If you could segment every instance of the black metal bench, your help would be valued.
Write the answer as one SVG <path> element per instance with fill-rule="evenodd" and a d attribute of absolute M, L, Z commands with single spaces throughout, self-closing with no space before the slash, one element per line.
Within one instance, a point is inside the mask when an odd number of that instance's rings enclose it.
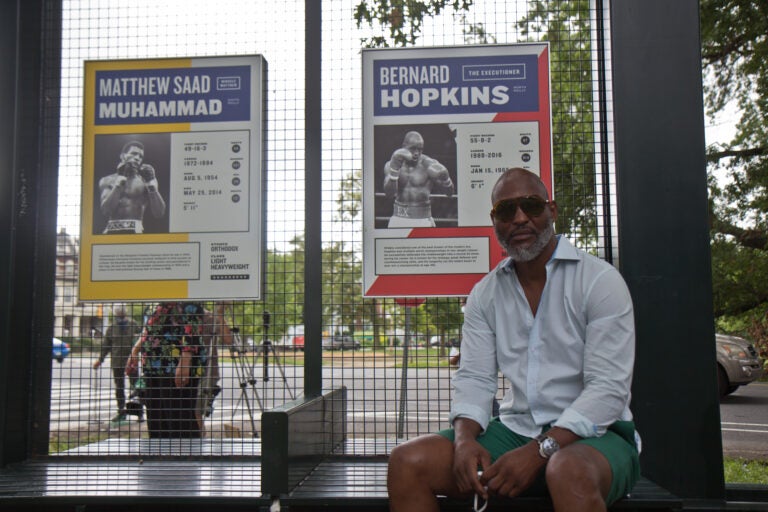
<path fill-rule="evenodd" d="M 314 511 L 321 507 L 326 510 L 341 511 L 362 511 L 383 512 L 388 510 L 388 500 L 386 486 L 387 461 L 385 457 L 377 458 L 353 457 L 336 457 L 330 456 L 320 463 L 289 493 L 280 497 L 282 509 L 294 512 L 305 512 Z M 680 510 L 683 504 L 682 500 L 643 477 L 635 487 L 630 496 L 614 504 L 609 510 L 616 511 L 671 511 Z M 487 510 L 544 511 L 553 509 L 549 498 L 516 498 L 514 499 L 492 499 Z M 440 497 L 440 509 L 447 512 L 472 510 L 471 501 Z"/>
<path fill-rule="evenodd" d="M 175 510 L 267 511 L 278 505 L 282 511 L 386 511 L 388 507 L 386 480 L 388 453 L 396 442 L 377 439 L 348 440 L 346 429 L 346 388 L 342 387 L 312 398 L 302 398 L 262 414 L 262 436 L 260 440 L 242 440 L 236 445 L 214 440 L 136 440 L 112 439 L 74 449 L 65 457 L 49 457 L 0 468 L 0 510 L 147 512 Z M 629 496 L 610 507 L 614 511 L 679 511 L 683 504 L 681 500 L 648 480 L 642 479 Z M 547 498 L 517 498 L 491 501 L 489 510 L 542 511 L 552 509 Z M 439 503 L 444 512 L 472 510 L 470 502 L 442 497 Z M 361 456 L 356 453 L 374 453 L 382 455 Z M 103 453 L 123 454 L 104 458 Z"/>
<path fill-rule="evenodd" d="M 171 510 L 182 510 L 189 512 L 200 510 L 254 511 L 269 504 L 269 500 L 262 495 L 259 484 L 261 465 L 259 459 L 228 458 L 210 459 L 144 459 L 140 460 L 114 459 L 87 460 L 71 457 L 64 460 L 50 458 L 29 461 L 0 469 L 0 510 L 16 511 L 77 512 L 96 511 L 167 512 Z"/>
<path fill-rule="evenodd" d="M 390 446 L 384 443 L 384 451 L 376 450 L 379 456 L 355 456 L 346 437 L 346 388 L 341 388 L 310 400 L 303 399 L 262 414 L 262 492 L 272 500 L 279 501 L 281 510 L 310 512 L 322 508 L 327 510 L 388 511 L 388 499 L 386 487 L 387 455 Z M 682 500 L 647 479 L 641 479 L 628 497 L 614 504 L 610 509 L 616 511 L 672 511 L 682 509 Z M 544 498 L 517 498 L 491 501 L 488 510 L 552 510 L 550 499 Z M 442 497 L 440 501 L 441 509 L 447 511 L 471 510 L 470 502 Z"/>

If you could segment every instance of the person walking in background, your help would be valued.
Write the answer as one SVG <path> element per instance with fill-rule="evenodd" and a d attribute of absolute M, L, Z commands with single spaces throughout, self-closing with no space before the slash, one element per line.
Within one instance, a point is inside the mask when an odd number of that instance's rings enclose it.
<path fill-rule="evenodd" d="M 113 322 L 108 328 L 102 342 L 99 358 L 93 364 L 94 370 L 99 369 L 109 354 L 110 356 L 110 365 L 112 370 L 115 386 L 115 395 L 118 413 L 110 420 L 115 427 L 127 421 L 125 388 L 126 366 L 134 343 L 141 333 L 141 326 L 133 319 L 127 315 L 126 305 L 118 304 L 113 307 Z M 133 390 L 137 375 L 129 375 L 129 382 Z M 143 416 L 140 412 L 139 421 L 143 421 Z"/>
<path fill-rule="evenodd" d="M 198 385 L 207 363 L 208 353 L 203 339 L 204 333 L 205 311 L 200 303 L 184 302 L 163 302 L 158 305 L 146 323 L 146 331 L 132 351 L 128 372 L 135 371 L 139 350 L 142 358 L 142 373 L 145 384 L 143 399 L 146 407 L 149 438 L 202 438 L 202 429 L 196 413 Z"/>
<path fill-rule="evenodd" d="M 150 420 L 150 437 L 203 437 L 205 431 L 204 418 L 211 414 L 214 400 L 221 390 L 219 385 L 220 375 L 217 347 L 219 343 L 230 346 L 234 345 L 235 337 L 225 318 L 225 303 L 216 304 L 212 313 L 196 303 L 162 303 L 156 307 L 154 312 L 146 312 L 147 333 L 135 343 L 129 357 L 127 372 L 137 374 L 140 354 L 145 354 L 142 358 L 142 372 L 144 376 L 146 391 L 143 395 L 147 404 L 148 413 L 152 407 L 154 420 Z M 196 428 L 190 428 L 190 406 L 196 421 Z M 174 429 L 181 430 L 175 434 L 171 433 Z M 235 347 L 239 351 L 243 351 L 242 347 Z"/>

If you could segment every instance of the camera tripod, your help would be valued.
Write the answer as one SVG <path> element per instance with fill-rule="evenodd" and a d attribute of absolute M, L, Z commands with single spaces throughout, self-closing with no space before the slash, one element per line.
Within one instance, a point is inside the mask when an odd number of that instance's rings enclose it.
<path fill-rule="evenodd" d="M 286 379 L 283 367 L 268 336 L 269 332 L 271 315 L 268 311 L 264 311 L 262 316 L 263 324 L 263 341 L 259 347 L 254 347 L 253 355 L 249 361 L 246 357 L 246 351 L 241 339 L 239 329 L 235 327 L 232 330 L 234 338 L 233 343 L 230 347 L 230 351 L 233 361 L 236 375 L 241 392 L 232 412 L 233 418 L 242 403 L 244 404 L 252 429 L 253 434 L 257 437 L 257 431 L 255 427 L 254 414 L 251 397 L 256 401 L 259 411 L 264 412 L 264 407 L 257 387 L 256 366 L 258 355 L 262 355 L 262 382 L 265 388 L 262 392 L 266 392 L 266 385 L 271 379 L 269 370 L 270 366 L 270 354 L 272 355 L 275 366 L 279 372 L 283 385 L 291 399 L 294 399 L 294 395 Z"/>

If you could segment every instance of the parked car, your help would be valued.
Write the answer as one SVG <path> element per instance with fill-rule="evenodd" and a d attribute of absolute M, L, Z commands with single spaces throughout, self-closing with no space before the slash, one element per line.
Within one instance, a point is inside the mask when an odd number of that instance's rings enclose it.
<path fill-rule="evenodd" d="M 445 346 L 450 348 L 451 347 L 458 347 L 460 344 L 458 338 L 451 338 L 445 340 Z M 430 339 L 430 347 L 436 347 L 440 346 L 441 341 L 439 336 L 432 336 Z"/>
<path fill-rule="evenodd" d="M 69 344 L 59 339 L 54 337 L 52 347 L 52 358 L 56 360 L 57 362 L 62 363 L 64 359 L 68 356 L 70 352 L 70 348 Z"/>
<path fill-rule="evenodd" d="M 720 398 L 732 393 L 740 386 L 745 385 L 760 378 L 763 373 L 763 366 L 755 348 L 748 340 L 739 337 L 721 334 L 716 334 L 718 377 L 718 386 Z"/>
<path fill-rule="evenodd" d="M 305 338 L 303 325 L 297 325 L 289 327 L 285 335 L 283 336 L 273 344 L 276 349 L 283 350 L 304 351 L 304 346 Z"/>
<path fill-rule="evenodd" d="M 334 335 L 332 336 L 323 337 L 322 342 L 322 348 L 325 350 L 356 350 L 361 348 L 360 342 L 348 335 Z"/>

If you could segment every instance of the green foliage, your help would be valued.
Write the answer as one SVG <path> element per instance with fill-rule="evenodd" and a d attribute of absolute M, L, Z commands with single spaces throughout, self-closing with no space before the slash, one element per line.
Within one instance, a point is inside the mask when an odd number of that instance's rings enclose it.
<path fill-rule="evenodd" d="M 430 322 L 434 326 L 436 334 L 439 335 L 441 341 L 440 354 L 444 355 L 446 348 L 445 344 L 447 343 L 450 334 L 454 334 L 460 331 L 463 320 L 462 304 L 460 300 L 456 298 L 430 298 L 425 302 L 424 309 Z"/>
<path fill-rule="evenodd" d="M 343 179 L 340 184 L 340 192 L 336 201 L 338 218 L 343 222 L 356 222 L 359 218 L 362 207 L 362 170 L 360 169 L 351 173 Z"/>
<path fill-rule="evenodd" d="M 95 433 L 91 432 L 69 431 L 52 431 L 49 437 L 49 454 L 53 454 L 62 452 L 82 446 L 102 441 L 110 437 L 109 432 L 99 432 Z M 124 435 L 120 437 L 128 437 Z"/>
<path fill-rule="evenodd" d="M 402 47 L 414 44 L 421 33 L 424 18 L 441 14 L 445 9 L 450 8 L 455 12 L 468 11 L 472 4 L 472 0 L 363 0 L 356 6 L 354 15 L 358 28 L 366 26 L 385 31 L 388 35 L 376 35 L 363 39 L 362 43 L 367 47 Z M 481 27 L 472 29 L 484 33 Z"/>
<path fill-rule="evenodd" d="M 715 307 L 714 311 L 716 316 L 725 315 L 734 315 L 750 311 L 758 305 L 768 300 L 768 251 L 742 246 L 717 235 L 711 244 L 712 255 L 713 293 Z"/>
<path fill-rule="evenodd" d="M 579 240 L 583 246 L 587 240 L 596 240 L 597 230 L 595 203 L 595 149 L 592 77 L 592 51 L 589 0 L 550 2 L 539 1 L 530 3 L 528 14 L 517 22 L 521 35 L 533 41 L 548 41 L 550 45 L 550 59 L 555 196 L 558 204 L 559 216 L 557 224 L 558 231 Z"/>
<path fill-rule="evenodd" d="M 707 147 L 709 180 L 714 304 L 715 315 L 731 319 L 746 314 L 743 324 L 750 324 L 749 311 L 764 313 L 768 293 L 768 127 L 768 3 L 749 0 L 701 0 L 700 7 L 706 114 L 713 119 L 731 103 L 737 107 L 741 116 L 733 141 Z M 597 213 L 595 207 L 595 143 L 594 128 L 592 23 L 589 0 L 532 0 L 527 3 L 528 13 L 516 23 L 522 40 L 549 41 L 552 91 L 555 196 L 559 207 L 558 231 L 572 236 L 586 246 L 597 237 Z M 357 7 L 355 17 L 359 27 L 368 26 L 377 34 L 363 41 L 367 46 L 405 46 L 414 44 L 420 35 L 424 19 L 451 7 L 465 25 L 472 2 L 429 1 L 363 0 Z M 479 23 L 464 31 L 467 42 L 487 42 L 493 38 Z M 758 343 L 768 343 L 767 337 L 753 340 Z"/>
<path fill-rule="evenodd" d="M 522 39 L 532 41 L 549 41 L 552 90 L 555 195 L 559 208 L 558 231 L 575 237 L 582 241 L 595 241 L 597 234 L 597 223 L 595 207 L 595 150 L 593 99 L 593 90 L 590 4 L 589 0 L 554 1 L 530 1 L 528 14 L 517 22 Z M 468 24 L 466 14 L 472 6 L 472 2 L 368 0 L 360 2 L 354 14 L 359 27 L 366 24 L 382 32 L 389 30 L 388 36 L 381 34 L 363 40 L 367 46 L 407 46 L 415 43 L 419 35 L 425 16 L 434 16 L 449 6 L 459 13 L 467 43 L 482 43 L 496 40 L 481 24 Z"/>
<path fill-rule="evenodd" d="M 768 461 L 758 460 L 747 460 L 739 458 L 724 458 L 724 474 L 726 483 L 735 483 L 758 484 L 764 485 L 768 484 Z"/>
<path fill-rule="evenodd" d="M 701 0 L 702 61 L 705 73 L 705 103 L 707 114 L 712 119 L 730 103 L 735 104 L 741 115 L 734 138 L 728 143 L 710 145 L 707 149 L 710 177 L 710 217 L 711 221 L 714 299 L 716 314 L 733 316 L 746 313 L 756 308 L 764 313 L 768 294 L 768 171 L 768 97 L 768 3 L 748 0 Z M 768 343 L 768 336 L 755 342 Z M 714 179 L 715 174 L 726 178 Z"/>

